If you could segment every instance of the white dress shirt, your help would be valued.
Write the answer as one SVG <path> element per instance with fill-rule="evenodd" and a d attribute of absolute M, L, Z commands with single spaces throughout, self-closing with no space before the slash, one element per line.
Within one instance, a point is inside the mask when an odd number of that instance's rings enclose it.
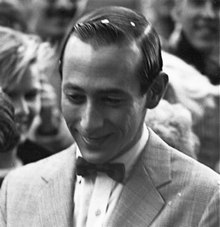
<path fill-rule="evenodd" d="M 104 173 L 98 172 L 96 176 L 91 176 L 85 177 L 77 176 L 75 188 L 74 199 L 74 220 L 73 222 L 75 227 L 97 227 L 106 226 L 105 224 L 108 220 L 114 209 L 119 198 L 124 185 L 130 174 L 136 162 L 148 140 L 148 131 L 145 125 L 144 126 L 141 138 L 139 140 L 130 150 L 119 157 L 113 162 L 122 163 L 125 165 L 125 179 L 122 184 L 115 181 Z M 81 156 L 79 149 L 77 149 L 77 156 Z"/>

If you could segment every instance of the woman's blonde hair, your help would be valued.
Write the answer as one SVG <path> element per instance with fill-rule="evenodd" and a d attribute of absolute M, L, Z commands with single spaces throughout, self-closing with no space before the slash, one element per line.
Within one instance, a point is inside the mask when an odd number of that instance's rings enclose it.
<path fill-rule="evenodd" d="M 20 81 L 24 74 L 27 70 L 32 64 L 37 64 L 39 71 L 39 76 L 42 76 L 42 72 L 46 69 L 49 64 L 54 58 L 54 50 L 49 45 L 49 43 L 41 42 L 41 40 L 38 36 L 25 34 L 11 29 L 0 26 L 0 85 L 4 91 L 6 89 L 11 85 L 16 85 Z"/>

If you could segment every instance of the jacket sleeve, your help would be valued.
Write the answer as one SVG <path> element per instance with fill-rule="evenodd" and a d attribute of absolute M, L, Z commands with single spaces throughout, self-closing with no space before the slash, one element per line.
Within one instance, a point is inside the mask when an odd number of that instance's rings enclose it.
<path fill-rule="evenodd" d="M 217 189 L 213 195 L 204 212 L 199 223 L 199 227 L 207 227 L 205 226 L 214 227 L 220 226 L 220 182 L 218 182 L 218 186 Z"/>
<path fill-rule="evenodd" d="M 3 182 L 3 183 L 0 190 L 0 226 L 2 227 L 6 227 L 7 221 L 7 204 L 6 206 L 7 202 L 7 177 Z"/>

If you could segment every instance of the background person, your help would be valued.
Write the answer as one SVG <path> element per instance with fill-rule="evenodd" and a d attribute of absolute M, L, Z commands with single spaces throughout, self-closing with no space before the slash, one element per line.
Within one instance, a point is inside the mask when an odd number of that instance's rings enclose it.
<path fill-rule="evenodd" d="M 162 50 L 162 56 L 164 65 L 164 69 L 169 75 L 169 86 L 166 92 L 164 97 L 168 102 L 173 103 L 179 103 L 186 107 L 190 111 L 192 115 L 193 125 L 199 124 L 204 117 L 207 111 L 214 111 L 216 107 L 215 99 L 219 96 L 220 85 L 215 85 L 211 84 L 206 76 L 201 74 L 200 72 L 191 65 L 187 63 L 178 57 Z"/>
<path fill-rule="evenodd" d="M 42 41 L 48 41 L 56 50 L 58 57 L 59 53 L 59 48 L 61 44 L 62 39 L 64 36 L 69 24 L 71 21 L 75 22 L 79 16 L 83 13 L 86 7 L 88 0 L 53 0 L 55 1 L 47 0 L 9 0 L 12 4 L 16 6 L 22 13 L 27 23 L 28 32 L 32 34 L 36 34 L 41 37 Z M 51 66 L 50 72 L 50 76 L 48 76 L 49 82 L 54 88 L 58 98 L 60 96 L 60 79 L 58 71 L 58 58 L 54 59 L 55 63 L 53 67 Z M 57 102 L 60 109 L 60 100 L 61 99 L 57 98 Z"/>
<path fill-rule="evenodd" d="M 193 127 L 201 142 L 201 148 L 198 156 L 198 160 L 214 169 L 217 161 L 220 159 L 220 143 L 219 106 L 220 94 L 219 89 L 220 79 L 219 42 L 220 39 L 219 34 L 220 6 L 220 1 L 204 0 L 199 1 L 197 0 L 175 0 L 172 14 L 176 24 L 176 28 L 170 39 L 167 50 L 181 58 L 188 63 L 192 65 L 205 76 L 206 76 L 211 83 L 217 87 L 212 91 L 218 90 L 214 99 L 215 107 L 211 109 L 208 109 L 204 107 L 205 113 L 204 117 Z M 192 82 L 187 83 L 187 80 L 185 85 L 190 87 Z M 201 92 L 203 89 L 201 85 Z"/>
<path fill-rule="evenodd" d="M 41 111 L 41 101 L 46 100 L 42 96 L 42 80 L 46 80 L 45 75 L 43 70 L 51 64 L 51 58 L 54 52 L 47 43 L 42 43 L 39 38 L 39 37 L 22 33 L 8 28 L 0 27 L 0 85 L 2 89 L 12 100 L 15 110 L 15 117 L 16 125 L 20 135 L 20 139 L 17 153 L 25 165 L 26 164 L 48 156 L 56 152 L 51 148 L 45 147 L 40 141 L 30 140 L 33 123 L 39 119 L 39 115 Z M 72 143 L 72 140 L 68 141 L 68 145 L 64 143 L 67 141 L 63 139 L 62 144 L 59 145 L 61 149 L 68 146 Z M 51 115 L 48 121 L 52 120 L 53 115 Z M 68 134 L 66 134 L 66 139 L 68 140 Z M 53 104 L 51 100 L 49 101 Z"/>
<path fill-rule="evenodd" d="M 29 32 L 39 35 L 42 39 L 56 44 L 60 42 L 64 35 L 69 23 L 73 19 L 75 19 L 80 16 L 86 6 L 87 0 L 57 0 L 53 1 L 47 0 L 5 0 L 15 6 L 22 14 L 27 22 L 27 27 Z M 0 1 L 6 1 L 2 0 Z"/>
<path fill-rule="evenodd" d="M 6 1 L 0 1 L 0 26 L 4 26 L 12 28 L 16 30 L 23 31 L 23 32 L 27 31 L 27 26 L 24 18 L 20 10 L 15 7 L 14 5 Z"/>
<path fill-rule="evenodd" d="M 141 8 L 141 12 L 145 15 L 146 15 L 148 19 L 153 25 L 160 36 L 161 41 L 166 42 L 170 37 L 174 29 L 174 21 L 171 15 L 171 12 L 174 4 L 174 0 L 139 0 L 142 7 Z"/>
<path fill-rule="evenodd" d="M 176 24 L 176 29 L 171 37 L 168 50 L 172 53 L 178 56 L 184 60 L 188 63 L 196 67 L 200 72 L 208 77 L 211 83 L 216 85 L 220 83 L 220 78 L 219 74 L 220 70 L 219 53 L 219 39 L 220 41 L 219 32 L 220 8 L 220 0 L 213 1 L 215 0 L 175 0 L 172 15 L 173 13 L 173 18 Z"/>
<path fill-rule="evenodd" d="M 43 75 L 41 78 L 41 107 L 40 112 L 30 131 L 30 137 L 32 141 L 35 141 L 43 147 L 44 147 L 52 153 L 57 152 L 66 147 L 70 145 L 73 141 L 69 134 L 59 109 L 59 105 L 55 88 L 52 85 L 51 81 L 57 82 L 53 79 L 57 77 L 55 76 L 58 72 L 57 67 L 57 60 L 54 49 L 45 42 L 42 46 L 41 50 L 33 52 L 36 55 L 39 74 Z M 2 13 L 0 16 L 0 21 L 3 27 L 9 27 L 16 30 L 21 30 L 27 33 L 29 21 L 25 16 L 28 16 L 23 11 L 28 8 L 30 1 L 18 1 L 14 0 L 10 1 L 6 1 L 2 0 L 0 2 Z M 22 150 L 37 150 L 32 147 L 32 143 L 28 144 L 29 139 L 25 144 L 20 144 L 19 148 Z M 36 36 L 39 41 L 40 43 L 40 38 Z M 37 159 L 41 157 L 39 156 Z"/>

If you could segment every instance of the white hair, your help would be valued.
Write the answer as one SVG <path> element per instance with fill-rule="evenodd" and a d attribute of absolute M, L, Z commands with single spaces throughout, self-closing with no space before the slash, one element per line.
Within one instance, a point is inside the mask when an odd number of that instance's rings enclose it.
<path fill-rule="evenodd" d="M 174 91 L 176 97 L 178 102 L 185 106 L 185 107 L 191 111 L 194 123 L 198 122 L 204 115 L 206 110 L 215 108 L 214 98 L 219 95 L 220 86 L 215 86 L 210 83 L 207 77 L 203 75 L 197 70 L 192 66 L 188 64 L 179 58 L 166 52 L 162 52 L 162 56 L 164 65 L 163 66 L 163 70 L 168 74 L 169 78 L 169 82 Z"/>
<path fill-rule="evenodd" d="M 153 129 L 163 140 L 171 146 L 175 148 L 189 156 L 196 159 L 197 155 L 199 151 L 199 139 L 193 131 L 193 126 L 192 119 L 190 111 L 180 104 L 171 104 L 165 100 L 161 100 L 159 104 L 156 108 L 148 110 L 145 119 L 146 125 Z"/>

